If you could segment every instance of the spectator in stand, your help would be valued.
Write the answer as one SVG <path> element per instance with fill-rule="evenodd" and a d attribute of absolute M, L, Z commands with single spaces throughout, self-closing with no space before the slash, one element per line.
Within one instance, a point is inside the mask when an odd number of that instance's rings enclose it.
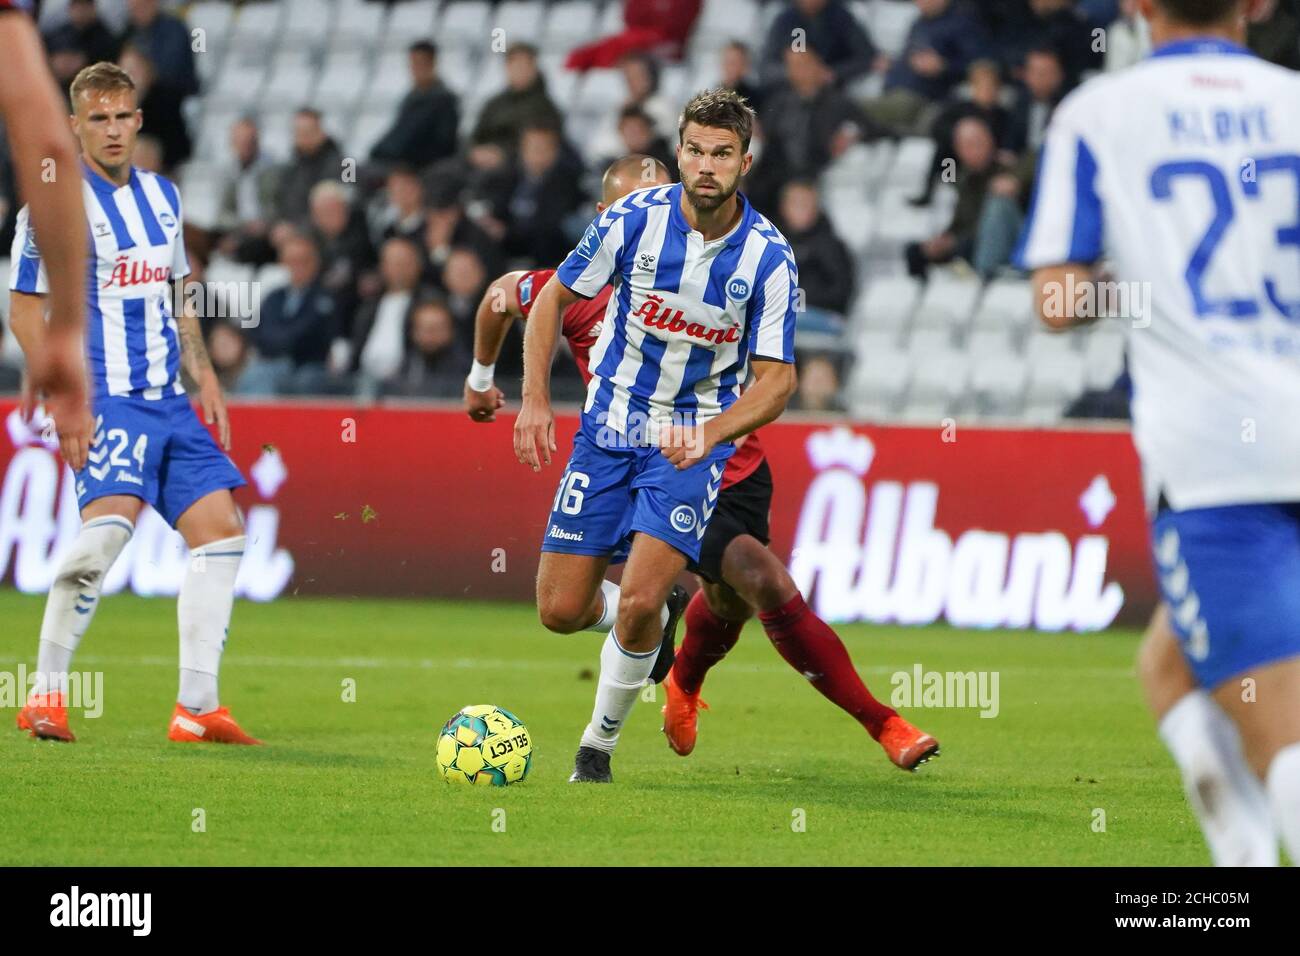
<path fill-rule="evenodd" d="M 409 46 L 408 60 L 413 85 L 401 102 L 394 123 L 371 150 L 371 159 L 380 162 L 401 164 L 420 170 L 441 159 L 455 154 L 458 146 L 459 104 L 457 96 L 443 84 L 437 73 L 437 49 L 429 40 L 422 40 Z"/>
<path fill-rule="evenodd" d="M 276 197 L 276 219 L 296 225 L 306 222 L 309 215 L 309 198 L 314 185 L 325 180 L 339 182 L 342 174 L 342 153 L 337 143 L 324 130 L 319 111 L 304 106 L 294 114 L 293 153 L 291 160 L 282 171 Z"/>
<path fill-rule="evenodd" d="M 246 117 L 235 121 L 230 128 L 230 149 L 233 160 L 225 170 L 216 226 L 221 235 L 220 248 L 224 255 L 237 261 L 259 266 L 275 260 L 275 252 L 268 239 L 269 222 L 274 211 L 280 172 L 278 166 L 262 153 L 257 123 Z"/>
<path fill-rule="evenodd" d="M 504 269 L 499 257 L 499 245 L 478 225 L 466 217 L 458 192 L 458 183 L 453 180 L 444 180 L 433 185 L 423 239 L 427 262 L 426 268 L 435 284 L 441 286 L 440 276 L 453 248 L 464 247 L 473 250 L 492 275 L 499 275 Z"/>
<path fill-rule="evenodd" d="M 829 219 L 820 207 L 819 193 L 813 181 L 797 179 L 787 183 L 781 191 L 778 219 L 779 227 L 786 238 L 799 265 L 800 287 L 804 294 L 804 310 L 798 316 L 798 331 L 838 335 L 843 330 L 844 319 L 854 287 L 854 262 L 846 246 L 836 234 Z"/>
<path fill-rule="evenodd" d="M 446 294 L 445 301 L 452 314 L 458 340 L 468 349 L 473 350 L 474 317 L 490 278 L 483 262 L 472 249 L 456 248 L 449 255 L 441 273 L 440 283 Z M 502 355 L 512 369 L 517 367 L 522 371 L 522 353 L 515 356 Z"/>
<path fill-rule="evenodd" d="M 219 382 L 226 393 L 235 393 L 238 389 L 240 380 L 249 358 L 249 347 L 238 325 L 227 319 L 214 320 L 207 333 L 206 345 Z"/>
<path fill-rule="evenodd" d="M 1065 73 L 1065 92 L 1079 83 L 1085 71 L 1103 67 L 1102 44 L 1097 43 L 1082 11 L 1075 6 L 1074 0 L 1030 0 L 1031 18 L 1027 35 L 1028 45 L 1017 62 L 1021 62 L 1030 49 L 1053 48 L 1058 54 Z"/>
<path fill-rule="evenodd" d="M 94 0 L 70 0 L 67 9 L 67 21 L 47 32 L 45 38 L 47 49 L 77 49 L 82 55 L 85 64 L 103 61 L 115 62 L 121 49 L 121 40 L 99 17 Z"/>
<path fill-rule="evenodd" d="M 1065 73 L 1059 55 L 1052 47 L 1033 49 L 1026 55 L 1023 73 L 1023 88 L 1018 91 L 1016 102 L 1012 108 L 1009 136 L 1004 146 L 1014 153 L 1037 152 L 1042 144 L 1049 119 L 1065 93 Z"/>
<path fill-rule="evenodd" d="M 702 0 L 624 0 L 623 9 L 624 31 L 570 51 L 566 61 L 566 68 L 581 71 L 615 66 L 627 53 L 642 51 L 661 58 L 680 60 L 702 6 Z"/>
<path fill-rule="evenodd" d="M 562 161 L 560 134 L 557 128 L 546 125 L 530 124 L 523 129 L 508 200 L 503 212 L 507 227 L 505 250 L 508 255 L 524 257 L 538 264 L 560 263 L 574 246 L 574 239 L 564 231 L 564 220 L 585 201 L 579 186 L 580 170 Z"/>
<path fill-rule="evenodd" d="M 914 0 L 920 15 L 911 25 L 902 54 L 889 65 L 885 78 L 885 91 L 881 97 L 868 101 L 865 111 L 880 125 L 900 135 L 905 135 L 929 128 L 938 109 L 937 104 L 947 99 L 972 62 L 979 57 L 988 40 L 980 22 L 967 4 L 958 0 Z"/>
<path fill-rule="evenodd" d="M 164 157 L 162 143 L 153 135 L 139 134 L 136 140 L 131 160 L 133 166 L 146 171 L 160 174 L 164 172 Z"/>
<path fill-rule="evenodd" d="M 88 64 L 84 52 L 66 37 L 47 38 L 46 48 L 51 72 L 68 108 L 69 115 L 75 111 L 71 104 L 69 88 L 77 73 Z"/>
<path fill-rule="evenodd" d="M 386 241 L 380 251 L 381 286 L 378 292 L 363 302 L 352 331 L 350 352 L 351 366 L 357 374 L 357 396 L 363 398 L 375 398 L 399 377 L 405 358 L 406 328 L 412 305 L 420 297 L 421 257 L 418 247 L 407 240 L 395 238 Z"/>
<path fill-rule="evenodd" d="M 280 246 L 280 263 L 288 272 L 289 284 L 271 291 L 261 305 L 258 322 L 247 330 L 247 337 L 255 352 L 239 383 L 239 392 L 248 395 L 322 394 L 330 391 L 326 365 L 332 343 L 339 334 L 335 303 L 320 281 L 320 258 L 316 246 L 306 236 L 292 236 Z"/>
<path fill-rule="evenodd" d="M 823 354 L 813 354 L 801 357 L 798 374 L 798 388 L 794 405 L 800 411 L 831 413 L 843 413 L 846 409 L 840 397 L 840 375 L 835 359 Z"/>
<path fill-rule="evenodd" d="M 653 119 L 640 106 L 630 105 L 621 109 L 618 121 L 619 146 L 597 164 L 602 169 L 621 156 L 638 154 L 651 157 L 660 162 L 670 170 L 670 175 L 675 182 L 678 175 L 674 152 L 665 137 L 657 132 Z"/>
<path fill-rule="evenodd" d="M 321 286 L 333 297 L 341 322 L 343 336 L 350 336 L 352 321 L 362 297 L 378 289 L 378 282 L 372 271 L 375 264 L 375 252 L 369 241 L 362 218 L 353 208 L 348 187 L 337 181 L 325 180 L 313 187 L 310 196 L 310 233 L 321 255 Z M 337 359 L 334 364 L 340 367 L 347 364 Z"/>
<path fill-rule="evenodd" d="M 585 155 L 592 158 L 601 158 L 617 154 L 622 156 L 619 125 L 624 112 L 628 107 L 638 107 L 649 117 L 654 132 L 662 137 L 676 132 L 680 111 L 680 104 L 671 102 L 659 92 L 660 72 L 657 62 L 643 54 L 634 54 L 624 58 L 620 65 L 628 91 L 627 99 L 599 123 L 594 134 L 586 145 Z"/>
<path fill-rule="evenodd" d="M 786 50 L 786 83 L 768 95 L 761 120 L 765 137 L 762 156 L 748 178 L 746 190 L 759 208 L 772 205 L 782 184 L 792 178 L 815 178 L 850 145 L 863 137 L 868 123 L 861 111 L 834 83 L 831 74 L 815 53 Z"/>
<path fill-rule="evenodd" d="M 178 18 L 160 11 L 159 0 L 128 0 L 129 26 L 125 42 L 138 47 L 154 67 L 159 83 L 180 100 L 198 92 L 199 85 L 188 26 Z"/>
<path fill-rule="evenodd" d="M 972 115 L 959 121 L 953 134 L 958 168 L 956 188 L 958 199 L 950 224 L 943 232 L 923 242 L 909 244 L 906 249 L 908 272 L 922 278 L 930 266 L 962 258 L 986 278 L 1008 262 L 1016 241 L 1022 217 L 1018 204 L 1023 185 L 1013 170 L 999 160 L 992 131 L 984 120 Z M 997 201 L 985 202 L 992 195 Z"/>
<path fill-rule="evenodd" d="M 759 84 L 754 81 L 751 52 L 748 46 L 738 40 L 732 40 L 723 47 L 720 53 L 720 68 L 721 76 L 720 87 L 732 90 L 744 97 L 752 109 L 758 112 L 762 111 L 763 93 Z"/>
<path fill-rule="evenodd" d="M 967 116 L 975 116 L 984 120 L 993 132 L 999 149 L 1007 154 L 1001 157 L 1006 162 L 1014 162 L 1014 157 L 1009 148 L 1011 132 L 1011 114 L 1001 103 L 1003 86 L 999 64 L 993 60 L 978 60 L 972 63 L 968 71 L 969 99 L 953 99 L 935 120 L 931 133 L 935 143 L 935 151 L 926 185 L 921 195 L 909 201 L 915 206 L 929 205 L 935 187 L 941 179 L 954 154 L 953 132 L 957 123 Z"/>
<path fill-rule="evenodd" d="M 760 80 L 765 86 L 778 84 L 786 78 L 785 54 L 792 49 L 813 51 L 829 70 L 836 85 L 842 87 L 870 73 L 876 66 L 879 54 L 865 29 L 842 0 L 790 0 L 787 6 L 776 16 L 768 30 L 760 68 Z"/>
<path fill-rule="evenodd" d="M 399 376 L 385 392 L 406 397 L 455 398 L 462 394 L 466 371 L 471 364 L 473 353 L 457 340 L 453 316 L 446 302 L 440 298 L 431 297 L 420 300 L 411 312 L 408 353 Z"/>
<path fill-rule="evenodd" d="M 377 196 L 371 206 L 370 233 L 373 244 L 379 246 L 388 238 L 399 237 L 419 243 L 423 241 L 426 213 L 424 205 L 423 186 L 420 178 L 410 167 L 400 166 L 390 171 L 386 179 L 384 192 Z"/>
<path fill-rule="evenodd" d="M 1300 70 L 1300 22 L 1295 9 L 1289 9 L 1277 0 L 1261 0 L 1251 14 L 1247 32 L 1247 46 L 1263 59 L 1292 70 Z"/>
<path fill-rule="evenodd" d="M 1106 30 L 1107 43 L 1103 68 L 1108 72 L 1134 65 L 1148 55 L 1151 49 L 1150 31 L 1147 23 L 1138 10 L 1138 0 L 1121 0 L 1120 15 Z"/>
<path fill-rule="evenodd" d="M 507 48 L 505 65 L 507 82 L 506 89 L 488 99 L 480 113 L 471 137 L 473 146 L 495 145 L 508 154 L 513 153 L 522 127 L 531 123 L 547 123 L 560 129 L 564 119 L 547 92 L 545 80 L 538 69 L 536 49 L 528 44 L 516 43 Z"/>
<path fill-rule="evenodd" d="M 178 91 L 178 87 L 161 82 L 154 64 L 150 61 L 141 48 L 130 42 L 122 48 L 118 65 L 130 75 L 135 84 L 138 105 L 143 115 L 142 133 L 155 137 L 162 146 L 164 171 L 170 171 L 189 159 L 192 153 L 192 144 L 182 109 L 182 96 Z"/>

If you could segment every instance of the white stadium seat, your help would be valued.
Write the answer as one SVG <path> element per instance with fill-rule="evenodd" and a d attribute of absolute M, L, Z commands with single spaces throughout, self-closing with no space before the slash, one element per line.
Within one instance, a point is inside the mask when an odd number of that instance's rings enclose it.
<path fill-rule="evenodd" d="M 972 358 L 989 355 L 998 355 L 1017 354 L 1018 350 L 1014 338 L 1007 329 L 973 329 L 969 335 L 965 347 L 966 351 Z"/>
<path fill-rule="evenodd" d="M 1122 332 L 1102 331 L 1102 325 L 1088 331 L 1084 344 L 1084 361 L 1088 388 L 1104 389 L 1113 384 L 1123 370 L 1125 347 L 1125 339 Z"/>
<path fill-rule="evenodd" d="M 937 402 L 947 405 L 965 396 L 970 376 L 970 362 L 966 355 L 954 350 L 919 355 L 913 350 L 914 371 L 909 392 L 909 402 Z"/>
<path fill-rule="evenodd" d="M 340 0 L 335 19 L 334 29 L 330 39 L 331 50 L 369 51 L 379 44 L 385 25 L 387 9 L 384 5 L 363 0 Z M 416 35 L 421 37 L 430 35 L 430 30 Z M 403 3 L 402 7 L 412 6 Z"/>
<path fill-rule="evenodd" d="M 263 103 L 276 106 L 298 106 L 308 102 L 315 83 L 316 70 L 312 67 L 295 64 L 282 66 L 277 65 L 268 77 L 261 93 L 261 99 Z"/>
<path fill-rule="evenodd" d="M 1023 398 L 1028 378 L 1028 369 L 1024 361 L 1016 356 L 986 356 L 972 367 L 971 385 L 976 401 L 976 408 L 982 417 L 998 417 L 1013 418 L 1021 412 Z"/>
<path fill-rule="evenodd" d="M 925 357 L 949 351 L 953 346 L 953 337 L 947 330 L 931 328 L 911 328 L 907 343 L 907 349 L 916 361 L 923 361 Z"/>
<path fill-rule="evenodd" d="M 353 50 L 339 50 L 331 54 L 324 64 L 312 96 L 312 102 L 321 110 L 353 109 L 366 89 L 370 77 L 366 53 Z"/>
<path fill-rule="evenodd" d="M 1028 362 L 1035 364 L 1064 355 L 1076 354 L 1076 336 L 1067 333 L 1055 332 L 1045 329 L 1041 331 L 1036 330 L 1027 337 L 1025 345 L 1025 357 Z"/>
<path fill-rule="evenodd" d="M 897 56 L 903 51 L 907 35 L 919 12 L 913 3 L 899 2 L 895 0 L 872 0 L 869 9 L 870 34 L 874 43 L 884 52 L 892 56 Z"/>
<path fill-rule="evenodd" d="M 418 40 L 436 37 L 436 29 L 438 6 L 436 0 L 407 0 L 405 2 L 393 4 L 388 18 L 381 45 L 384 50 L 404 50 L 412 43 Z M 369 6 L 377 6 L 371 2 Z"/>
<path fill-rule="evenodd" d="M 490 29 L 491 5 L 485 0 L 456 0 L 444 6 L 438 30 L 438 38 L 440 45 L 468 47 L 478 50 L 488 50 L 492 39 Z"/>
<path fill-rule="evenodd" d="M 266 78 L 265 70 L 257 67 L 245 67 L 232 62 L 227 57 L 227 62 L 206 98 L 206 106 L 209 111 L 214 107 L 237 111 L 254 109 L 260 97 L 261 90 Z"/>
<path fill-rule="evenodd" d="M 906 353 L 898 351 L 869 354 L 857 362 L 850 376 L 848 389 L 850 405 L 855 414 L 870 414 L 878 417 L 890 414 L 898 405 L 910 379 L 910 360 Z"/>
<path fill-rule="evenodd" d="M 276 2 L 255 2 L 240 4 L 230 36 L 231 51 L 239 55 L 242 62 L 249 62 L 249 58 L 274 48 L 279 44 L 285 6 Z"/>
<path fill-rule="evenodd" d="M 281 27 L 281 42 L 299 49 L 319 49 L 324 46 L 325 41 L 334 23 L 334 6 L 329 3 L 324 3 L 319 0 L 287 0 L 284 4 L 286 8 Z"/>
<path fill-rule="evenodd" d="M 544 15 L 544 5 L 531 0 L 505 0 L 497 5 L 490 18 L 489 32 L 485 39 L 492 41 L 499 39 L 492 31 L 501 29 L 500 41 L 506 45 L 516 42 L 535 42 L 543 27 Z"/>
<path fill-rule="evenodd" d="M 900 329 L 909 322 L 921 294 L 920 281 L 908 276 L 878 278 L 869 285 L 864 295 L 860 297 L 853 319 L 855 327 L 875 329 Z"/>
<path fill-rule="evenodd" d="M 1023 329 L 1036 322 L 1032 313 L 1033 305 L 1033 296 L 1029 281 L 999 278 L 989 283 L 977 308 L 972 324 L 975 329 Z"/>
<path fill-rule="evenodd" d="M 627 99 L 627 88 L 622 71 L 618 69 L 589 69 L 582 77 L 577 86 L 573 108 L 589 114 L 604 115 L 616 109 Z"/>
<path fill-rule="evenodd" d="M 1085 389 L 1085 371 L 1083 358 L 1079 354 L 1066 353 L 1029 365 L 1029 378 L 1026 396 L 1027 403 L 1063 402 L 1077 397 Z"/>
<path fill-rule="evenodd" d="M 575 45 L 588 39 L 594 39 L 597 14 L 596 6 L 586 0 L 562 0 L 562 2 L 551 3 L 543 22 L 539 46 L 542 51 L 567 53 Z"/>
<path fill-rule="evenodd" d="M 935 269 L 930 272 L 926 288 L 913 319 L 917 326 L 954 329 L 963 328 L 967 325 L 981 291 L 980 281 L 974 274 L 963 274 L 947 269 Z"/>

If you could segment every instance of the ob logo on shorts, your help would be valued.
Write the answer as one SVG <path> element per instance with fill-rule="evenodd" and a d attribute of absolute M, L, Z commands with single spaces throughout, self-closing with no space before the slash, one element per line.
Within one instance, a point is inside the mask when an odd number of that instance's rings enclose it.
<path fill-rule="evenodd" d="M 686 505 L 680 505 L 671 512 L 670 522 L 675 530 L 684 533 L 692 531 L 695 527 L 697 519 L 693 508 Z"/>

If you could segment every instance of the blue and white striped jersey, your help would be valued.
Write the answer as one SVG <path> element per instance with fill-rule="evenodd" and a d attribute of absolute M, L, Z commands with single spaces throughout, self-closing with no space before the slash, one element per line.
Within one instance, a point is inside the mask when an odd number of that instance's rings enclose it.
<path fill-rule="evenodd" d="M 172 279 L 187 276 L 190 270 L 184 247 L 180 198 L 176 186 L 160 175 L 132 168 L 128 184 L 119 188 L 82 163 L 83 189 L 90 249 L 87 282 L 87 355 L 94 397 L 127 396 L 153 400 L 185 393 L 179 377 L 180 353 L 178 326 L 171 312 Z M 26 206 L 19 212 L 12 250 L 10 290 L 43 295 L 48 292 L 48 280 Z"/>
<path fill-rule="evenodd" d="M 592 298 L 606 283 L 614 284 L 599 338 L 590 352 L 590 380 L 584 411 L 596 425 L 624 434 L 642 430 L 648 444 L 656 441 L 659 427 L 675 422 L 700 424 L 722 413 L 739 397 L 752 356 L 793 363 L 797 269 L 792 251 L 782 234 L 739 193 L 743 214 L 737 226 L 727 235 L 708 242 L 688 224 L 681 210 L 682 185 L 674 184 L 637 190 L 611 205 L 591 223 L 579 244 L 556 271 L 560 281 L 575 293 Z"/>
<path fill-rule="evenodd" d="M 1089 80 L 1060 103 L 1049 125 L 1030 214 L 1016 259 L 1026 269 L 1108 259 L 1114 280 L 1100 284 L 1128 321 L 1128 353 L 1133 382 L 1134 439 L 1142 460 L 1149 503 L 1162 491 L 1175 509 L 1300 500 L 1300 187 L 1300 74 L 1258 59 L 1248 50 L 1223 39 L 1202 36 L 1164 45 L 1142 63 Z"/>

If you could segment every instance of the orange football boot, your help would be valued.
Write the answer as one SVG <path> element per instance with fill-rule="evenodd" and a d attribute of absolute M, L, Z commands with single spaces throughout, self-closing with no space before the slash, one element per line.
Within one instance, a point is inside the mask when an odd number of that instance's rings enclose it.
<path fill-rule="evenodd" d="M 921 764 L 926 762 L 931 758 L 939 755 L 939 742 L 912 725 L 898 714 L 885 719 L 878 741 L 894 764 L 904 770 L 913 771 Z"/>
<path fill-rule="evenodd" d="M 75 737 L 69 728 L 67 710 L 62 692 L 54 692 L 30 697 L 17 716 L 17 728 L 28 731 L 32 738 L 74 742 Z"/>
<path fill-rule="evenodd" d="M 252 745 L 261 745 L 261 741 L 245 733 L 224 706 L 204 715 L 193 715 L 177 702 L 172 718 L 168 734 L 168 740 L 184 742 L 205 742 Z"/>
<path fill-rule="evenodd" d="M 671 671 L 662 683 L 666 696 L 666 702 L 661 710 L 664 715 L 663 730 L 673 751 L 682 756 L 690 755 L 695 745 L 697 732 L 698 709 L 709 710 L 708 704 L 700 698 L 698 693 L 688 694 L 676 687 Z"/>

